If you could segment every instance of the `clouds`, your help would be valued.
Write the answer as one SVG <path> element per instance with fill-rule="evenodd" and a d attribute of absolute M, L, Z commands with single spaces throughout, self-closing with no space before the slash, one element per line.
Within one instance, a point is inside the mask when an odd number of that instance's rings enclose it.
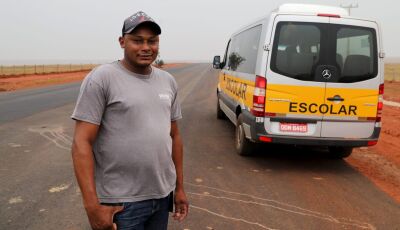
<path fill-rule="evenodd" d="M 181 61 L 186 60 L 200 60 L 211 61 L 213 55 L 223 54 L 227 40 L 231 33 L 249 22 L 266 14 L 286 1 L 281 0 L 269 1 L 254 0 L 240 1 L 221 0 L 217 1 L 207 0 L 200 1 L 166 0 L 133 1 L 129 0 L 111 1 L 88 0 L 84 1 L 74 0 L 61 0 L 57 1 L 47 0 L 30 1 L 26 0 L 3 0 L 0 4 L 0 26 L 2 36 L 0 46 L 0 63 L 5 60 L 37 60 L 41 59 L 94 60 L 103 59 L 114 60 L 122 57 L 122 53 L 117 40 L 121 33 L 122 23 L 125 18 L 140 10 L 144 11 L 157 21 L 162 28 L 161 43 L 161 57 L 165 60 Z M 399 8 L 400 3 L 386 0 L 380 1 L 365 1 L 359 2 L 359 8 L 352 10 L 352 16 L 376 19 L 380 21 L 384 35 L 384 45 L 387 56 L 400 56 L 400 46 L 397 45 L 396 40 L 400 33 L 393 20 L 396 16 L 395 8 Z M 352 1 L 330 1 L 329 5 L 336 5 L 352 3 Z M 289 1 L 323 4 L 327 3 L 321 0 L 315 1 Z"/>

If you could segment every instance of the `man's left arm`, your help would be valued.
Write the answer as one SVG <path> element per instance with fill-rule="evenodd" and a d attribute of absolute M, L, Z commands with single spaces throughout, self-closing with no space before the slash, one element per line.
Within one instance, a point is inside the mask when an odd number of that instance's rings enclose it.
<path fill-rule="evenodd" d="M 174 200 L 175 206 L 175 210 L 173 216 L 175 220 L 181 221 L 187 216 L 188 212 L 188 208 L 189 204 L 184 191 L 183 180 L 183 146 L 177 123 L 177 121 L 171 121 L 171 133 L 170 133 L 172 140 L 172 157 L 175 167 L 177 179 L 176 180 L 175 198 Z"/>

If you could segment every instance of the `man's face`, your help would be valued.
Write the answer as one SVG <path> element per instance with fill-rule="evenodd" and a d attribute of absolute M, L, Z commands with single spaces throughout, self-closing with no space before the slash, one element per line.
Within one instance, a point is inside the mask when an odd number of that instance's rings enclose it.
<path fill-rule="evenodd" d="M 124 48 L 124 58 L 132 65 L 136 67 L 146 67 L 150 65 L 157 58 L 159 47 L 159 37 L 154 31 L 149 28 L 145 27 L 139 27 L 130 34 L 126 34 L 119 39 L 121 48 Z"/>

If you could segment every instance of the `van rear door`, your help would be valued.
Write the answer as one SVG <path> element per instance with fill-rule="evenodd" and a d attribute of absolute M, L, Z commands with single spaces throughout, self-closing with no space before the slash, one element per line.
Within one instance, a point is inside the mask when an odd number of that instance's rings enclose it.
<path fill-rule="evenodd" d="M 321 132 L 321 137 L 356 138 L 368 138 L 373 134 L 377 112 L 378 99 L 381 80 L 380 71 L 378 71 L 378 49 L 377 34 L 378 28 L 376 23 L 369 21 L 341 18 L 330 18 L 329 34 L 329 44 L 330 50 L 326 67 L 317 68 L 316 73 L 316 78 L 327 82 L 324 102 L 327 106 L 328 110 L 323 116 Z M 330 70 L 337 71 L 333 74 Z M 331 78 L 329 80 L 329 74 L 331 74 Z"/>
<path fill-rule="evenodd" d="M 329 18 L 325 17 L 293 15 L 276 15 L 272 33 L 272 49 L 267 60 L 270 60 L 266 72 L 267 84 L 265 106 L 266 117 L 264 123 L 264 127 L 268 133 L 276 135 L 320 137 L 322 124 L 323 114 L 319 113 L 320 107 L 324 102 L 326 81 L 315 81 L 314 76 L 314 68 L 316 63 L 322 63 L 326 62 L 326 51 L 320 48 L 328 46 L 326 45 L 328 32 Z"/>

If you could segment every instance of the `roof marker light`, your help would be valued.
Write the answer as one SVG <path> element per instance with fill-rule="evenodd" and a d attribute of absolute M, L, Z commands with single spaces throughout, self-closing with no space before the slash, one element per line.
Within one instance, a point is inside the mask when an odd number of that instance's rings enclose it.
<path fill-rule="evenodd" d="M 320 13 L 316 15 L 318 16 L 325 17 L 329 17 L 340 18 L 340 15 L 334 14 L 333 14 Z"/>

